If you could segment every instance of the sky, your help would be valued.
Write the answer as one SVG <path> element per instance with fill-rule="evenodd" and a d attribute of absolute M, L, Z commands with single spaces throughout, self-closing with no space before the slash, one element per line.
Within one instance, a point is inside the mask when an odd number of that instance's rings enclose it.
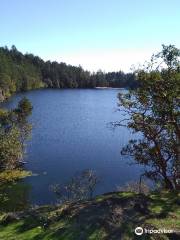
<path fill-rule="evenodd" d="M 122 70 L 126 72 L 130 71 L 132 65 L 142 64 L 145 60 L 149 60 L 151 55 L 161 50 L 161 44 L 173 44 L 180 48 L 180 0 L 27 0 L 0 0 L 0 46 L 8 46 L 15 45 L 19 51 L 32 53 L 41 57 L 41 59 L 62 62 L 74 65 L 81 65 L 85 70 L 96 71 L 100 69 L 105 72 Z"/>

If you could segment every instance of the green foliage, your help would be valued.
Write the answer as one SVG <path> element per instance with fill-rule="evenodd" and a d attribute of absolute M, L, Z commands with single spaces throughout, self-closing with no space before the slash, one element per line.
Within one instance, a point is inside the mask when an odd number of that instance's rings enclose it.
<path fill-rule="evenodd" d="M 32 108 L 31 104 L 28 99 L 24 98 L 19 102 L 17 109 L 7 111 L 9 110 L 0 109 L 0 171 L 3 171 L 7 169 L 14 169 L 18 167 L 22 164 L 22 160 L 24 152 L 24 149 L 26 141 L 30 135 L 31 129 L 31 125 L 28 123 L 27 118 L 31 113 L 32 112 Z"/>
<path fill-rule="evenodd" d="M 31 176 L 31 172 L 29 172 L 21 170 L 12 170 L 14 171 L 9 171 L 2 176 L 3 182 L 4 183 L 0 185 L 0 212 L 8 212 L 23 211 L 29 208 L 30 206 L 29 198 L 29 194 L 31 190 L 31 186 L 30 185 L 19 180 L 26 177 Z"/>
<path fill-rule="evenodd" d="M 0 185 L 3 184 L 4 184 L 16 181 L 16 180 L 24 178 L 28 176 L 30 176 L 33 174 L 29 171 L 27 171 L 20 169 L 16 169 L 12 170 L 6 170 L 2 172 L 0 172 Z"/>
<path fill-rule="evenodd" d="M 30 135 L 31 127 L 26 118 L 31 114 L 32 108 L 31 104 L 28 99 L 22 99 L 19 103 L 17 108 L 13 110 L 9 110 L 0 109 L 0 202 L 2 203 L 7 202 L 7 198 L 5 192 L 8 188 L 7 184 L 14 182 L 20 179 L 31 175 L 31 173 L 27 171 L 22 171 L 22 161 L 24 154 L 25 143 L 29 136 Z M 4 186 L 6 190 L 1 191 Z"/>
<path fill-rule="evenodd" d="M 21 144 L 19 140 L 20 136 L 20 133 L 17 127 L 12 127 L 11 129 L 7 131 L 3 129 L 0 130 L 0 169 L 11 169 L 15 168 L 19 165 L 19 161 L 21 160 L 23 155 L 22 150 Z"/>
<path fill-rule="evenodd" d="M 114 72 L 105 74 L 101 71 L 91 74 L 90 72 L 83 70 L 81 66 L 76 67 L 62 63 L 52 62 L 48 61 L 44 61 L 38 57 L 31 54 L 23 54 L 17 50 L 13 45 L 11 49 L 0 47 L 0 90 L 2 90 L 5 98 L 10 96 L 13 92 L 24 91 L 43 87 L 56 88 L 82 88 L 105 87 L 135 87 L 136 85 L 134 74 L 126 74 L 122 72 Z"/>
<path fill-rule="evenodd" d="M 31 62 L 21 53 L 13 46 L 10 50 L 7 48 L 0 48 L 0 89 L 2 89 L 5 97 L 9 97 L 12 93 L 23 90 L 28 90 L 41 87 L 42 85 L 42 78 L 40 70 L 38 67 L 34 66 L 32 62 Z"/>
<path fill-rule="evenodd" d="M 18 119 L 19 121 L 23 119 L 25 119 L 30 115 L 31 115 L 33 107 L 32 106 L 30 101 L 25 97 L 23 98 L 19 101 L 17 109 L 15 109 L 15 111 L 18 115 Z"/>
<path fill-rule="evenodd" d="M 151 62 L 143 69 L 138 70 L 136 73 L 139 84 L 139 88 L 126 94 L 119 94 L 120 106 L 124 106 L 126 117 L 127 126 L 135 132 L 141 133 L 141 139 L 137 140 L 131 140 L 127 146 L 122 150 L 122 154 L 134 156 L 136 162 L 146 167 L 144 175 L 154 180 L 159 180 L 163 184 L 165 188 L 172 189 L 180 189 L 180 110 L 180 67 L 179 59 L 180 55 L 180 51 L 172 45 L 168 46 L 163 46 L 163 50 L 158 54 L 153 56 Z M 119 125 L 123 125 L 123 121 L 116 124 Z"/>

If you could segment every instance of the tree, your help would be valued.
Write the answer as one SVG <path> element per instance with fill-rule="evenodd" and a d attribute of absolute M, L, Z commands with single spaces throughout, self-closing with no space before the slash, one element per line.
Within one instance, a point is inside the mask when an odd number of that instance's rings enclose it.
<path fill-rule="evenodd" d="M 172 45 L 167 46 L 163 45 L 162 51 L 156 55 L 153 56 L 150 63 L 145 67 L 136 71 L 136 76 L 139 84 L 139 88 L 135 90 L 130 90 L 127 94 L 119 93 L 119 100 L 120 110 L 125 112 L 126 116 L 124 120 L 114 124 L 117 125 L 126 125 L 136 133 L 140 133 L 141 137 L 137 140 L 130 140 L 128 145 L 122 149 L 121 153 L 124 155 L 132 155 L 137 163 L 145 166 L 145 170 L 144 175 L 153 180 L 158 180 L 163 183 L 164 187 L 168 189 L 180 189 L 180 106 L 180 64 L 179 60 L 180 54 L 180 50 Z"/>
<path fill-rule="evenodd" d="M 64 202 L 68 201 L 72 202 L 82 200 L 92 199 L 95 189 L 99 181 L 99 180 L 96 174 L 93 170 L 88 170 L 90 169 L 86 170 L 85 170 L 71 178 L 69 182 L 68 180 L 68 183 L 64 185 L 55 184 L 51 186 L 50 185 L 51 190 L 55 193 L 59 200 L 59 201 Z"/>
<path fill-rule="evenodd" d="M 3 94 L 2 99 L 9 97 L 12 93 L 20 91 L 26 91 L 30 90 L 44 87 L 57 88 L 84 88 L 105 87 L 136 87 L 136 82 L 132 73 L 126 74 L 121 71 L 119 72 L 105 73 L 100 70 L 92 74 L 88 71 L 86 71 L 80 66 L 77 67 L 69 65 L 65 63 L 52 62 L 50 61 L 45 62 L 38 57 L 28 53 L 24 54 L 18 51 L 16 47 L 12 46 L 11 50 L 6 47 L 0 47 L 0 90 Z"/>
<path fill-rule="evenodd" d="M 33 108 L 30 101 L 25 97 L 19 101 L 18 106 L 14 111 L 17 117 L 17 123 L 16 123 L 20 133 L 19 140 L 20 144 L 21 142 L 22 153 L 24 153 L 25 147 L 25 143 L 28 138 L 29 138 L 32 127 L 29 123 L 27 119 L 31 114 Z"/>
<path fill-rule="evenodd" d="M 3 130 L 5 129 L 0 128 L 0 172 L 3 170 L 9 169 L 13 169 L 19 166 L 19 162 L 22 158 L 22 156 L 21 145 L 19 141 L 20 133 L 19 131 L 15 126 L 7 131 Z"/>
<path fill-rule="evenodd" d="M 29 136 L 30 134 L 31 129 L 31 125 L 28 123 L 27 118 L 31 113 L 32 112 L 32 108 L 31 104 L 28 99 L 24 98 L 19 102 L 19 103 L 17 108 L 13 110 L 1 110 L 0 108 L 0 172 L 6 170 L 18 168 L 23 157 L 24 151 L 25 142 Z"/>
<path fill-rule="evenodd" d="M 30 101 L 25 97 L 23 97 L 18 104 L 18 106 L 16 110 L 15 111 L 18 115 L 19 121 L 23 120 L 21 119 L 25 120 L 30 114 L 31 116 L 32 110 L 33 109 Z"/>

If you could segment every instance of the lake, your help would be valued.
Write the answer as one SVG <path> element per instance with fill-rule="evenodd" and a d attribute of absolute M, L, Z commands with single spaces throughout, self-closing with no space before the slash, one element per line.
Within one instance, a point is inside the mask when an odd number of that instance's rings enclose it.
<path fill-rule="evenodd" d="M 140 166 L 128 164 L 134 160 L 120 155 L 121 148 L 127 144 L 129 139 L 133 137 L 129 130 L 124 127 L 119 127 L 114 130 L 109 127 L 109 123 L 113 121 L 121 120 L 123 117 L 121 112 L 117 111 L 117 95 L 119 91 L 125 91 L 118 89 L 82 89 L 58 90 L 48 89 L 46 90 L 36 90 L 17 94 L 1 105 L 7 108 L 13 108 L 24 95 L 32 102 L 33 108 L 33 112 L 30 120 L 33 126 L 32 136 L 27 146 L 25 169 L 32 171 L 36 175 L 25 179 L 21 183 L 25 189 L 23 193 L 14 192 L 18 193 L 17 201 L 20 201 L 21 197 L 31 204 L 45 204 L 52 203 L 56 201 L 55 195 L 50 191 L 49 186 L 55 183 L 65 183 L 78 172 L 88 169 L 93 169 L 101 180 L 97 187 L 95 194 L 99 194 L 116 190 L 116 186 L 122 186 L 129 181 L 138 180 L 141 170 Z"/>

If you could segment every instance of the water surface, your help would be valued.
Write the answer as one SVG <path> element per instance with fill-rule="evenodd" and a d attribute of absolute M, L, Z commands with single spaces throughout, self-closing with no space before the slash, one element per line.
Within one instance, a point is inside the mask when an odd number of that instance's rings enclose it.
<path fill-rule="evenodd" d="M 28 177 L 23 181 L 31 187 L 27 196 L 31 204 L 43 204 L 55 202 L 55 196 L 49 189 L 50 185 L 56 183 L 64 183 L 76 173 L 86 169 L 90 169 L 95 170 L 100 179 L 100 183 L 97 187 L 96 194 L 100 194 L 110 191 L 114 191 L 118 185 L 123 186 L 127 181 L 138 180 L 140 173 L 140 167 L 136 165 L 129 165 L 128 162 L 133 161 L 129 158 L 125 158 L 120 155 L 121 148 L 126 145 L 128 141 L 132 136 L 128 129 L 121 127 L 113 131 L 107 126 L 110 122 L 123 119 L 122 113 L 116 111 L 117 107 L 117 93 L 125 90 L 111 89 L 94 89 L 51 90 L 38 90 L 17 94 L 7 101 L 3 106 L 9 108 L 16 106 L 17 102 L 24 96 L 28 97 L 33 105 L 33 113 L 29 120 L 33 123 L 32 137 L 27 146 L 27 161 L 26 168 L 39 176 Z"/>

